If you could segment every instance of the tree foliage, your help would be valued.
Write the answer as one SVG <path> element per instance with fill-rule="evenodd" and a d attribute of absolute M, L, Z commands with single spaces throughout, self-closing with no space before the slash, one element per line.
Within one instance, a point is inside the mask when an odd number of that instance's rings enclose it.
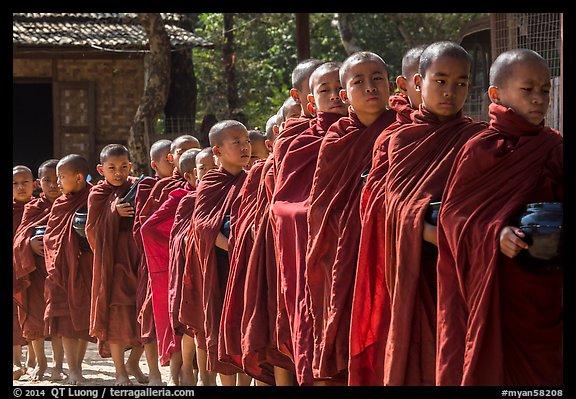
<path fill-rule="evenodd" d="M 268 118 L 275 113 L 289 94 L 291 86 L 291 73 L 297 62 L 296 55 L 295 18 L 293 13 L 236 13 L 234 17 L 233 33 L 236 52 L 232 60 L 235 64 L 237 90 L 241 108 L 250 128 L 258 126 L 263 129 Z M 468 21 L 487 15 L 476 13 L 350 13 L 345 16 L 358 48 L 379 54 L 389 64 L 391 81 L 399 73 L 404 52 L 415 45 L 442 40 L 450 40 L 458 42 L 460 27 Z M 214 113 L 219 120 L 229 118 L 233 111 L 228 109 L 222 49 L 224 44 L 223 25 L 223 15 L 218 13 L 201 13 L 198 17 L 195 33 L 216 44 L 215 50 L 195 49 L 193 54 L 198 82 L 198 121 L 207 113 Z M 310 53 L 313 58 L 342 61 L 347 57 L 333 13 L 310 13 Z"/>

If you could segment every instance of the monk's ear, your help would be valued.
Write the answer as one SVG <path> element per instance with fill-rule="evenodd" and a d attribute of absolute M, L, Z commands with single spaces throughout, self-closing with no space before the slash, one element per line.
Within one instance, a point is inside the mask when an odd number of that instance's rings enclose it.
<path fill-rule="evenodd" d="M 150 163 L 152 169 L 156 171 L 157 170 L 157 166 L 155 161 L 152 160 Z"/>
<path fill-rule="evenodd" d="M 499 97 L 499 89 L 497 86 L 491 85 L 488 89 L 488 98 L 489 96 L 491 102 L 498 104 L 501 104 Z"/>
<path fill-rule="evenodd" d="M 197 180 L 199 179 L 198 176 L 198 169 L 195 167 L 193 170 L 193 174 L 194 176 Z"/>
<path fill-rule="evenodd" d="M 421 87 L 423 82 L 423 78 L 421 74 L 417 73 L 413 76 L 414 87 L 415 85 L 415 90 L 420 92 L 421 91 Z"/>
<path fill-rule="evenodd" d="M 102 164 L 98 164 L 97 166 L 97 170 L 100 175 L 103 176 L 104 176 L 103 170 L 103 166 Z"/>
<path fill-rule="evenodd" d="M 290 96 L 294 99 L 296 103 L 301 104 L 301 102 L 300 95 L 298 90 L 294 88 L 291 88 L 290 91 Z"/>
<path fill-rule="evenodd" d="M 221 156 L 220 146 L 216 146 L 218 145 L 212 147 L 212 151 L 215 156 Z"/>
<path fill-rule="evenodd" d="M 280 129 L 279 125 L 274 125 L 273 128 L 273 130 L 276 137 L 279 133 L 279 129 Z"/>
<path fill-rule="evenodd" d="M 340 98 L 344 104 L 349 104 L 347 93 L 345 89 L 340 89 L 339 94 Z"/>
<path fill-rule="evenodd" d="M 129 172 L 133 170 L 132 169 L 133 166 L 131 162 L 129 162 Z"/>
<path fill-rule="evenodd" d="M 33 183 L 33 188 L 36 189 L 40 186 L 40 179 L 38 178 L 39 179 L 35 179 Z"/>
<path fill-rule="evenodd" d="M 168 153 L 167 158 L 168 161 L 172 164 L 174 164 L 174 155 L 172 153 Z"/>
<path fill-rule="evenodd" d="M 187 180 L 190 184 L 195 185 L 196 181 L 196 174 L 192 172 L 185 172 L 183 176 L 185 180 Z"/>
<path fill-rule="evenodd" d="M 306 105 L 307 109 L 310 114 L 314 116 L 316 115 L 317 107 L 314 97 L 312 94 L 308 94 L 307 98 L 308 102 Z"/>
<path fill-rule="evenodd" d="M 407 94 L 407 80 L 405 76 L 401 75 L 398 75 L 396 79 L 396 86 L 401 93 L 406 94 Z M 393 91 L 394 90 L 390 91 L 393 92 Z"/>
<path fill-rule="evenodd" d="M 265 145 L 269 152 L 272 152 L 273 150 L 273 146 L 272 142 L 268 139 L 265 140 Z"/>

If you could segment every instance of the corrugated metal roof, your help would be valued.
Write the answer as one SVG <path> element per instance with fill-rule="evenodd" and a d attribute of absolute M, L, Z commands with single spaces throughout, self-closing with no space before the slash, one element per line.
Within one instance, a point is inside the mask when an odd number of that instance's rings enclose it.
<path fill-rule="evenodd" d="M 74 47 L 119 50 L 146 50 L 148 41 L 144 30 L 138 21 L 136 13 L 13 13 L 13 46 L 18 47 Z M 212 48 L 213 44 L 189 31 L 178 26 L 181 17 L 177 14 L 166 14 L 161 14 L 165 22 L 165 27 L 173 48 L 192 47 L 205 47 Z"/>

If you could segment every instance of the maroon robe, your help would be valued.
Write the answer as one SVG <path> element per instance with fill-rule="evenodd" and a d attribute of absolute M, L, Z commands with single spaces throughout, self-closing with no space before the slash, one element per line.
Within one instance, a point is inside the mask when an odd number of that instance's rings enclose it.
<path fill-rule="evenodd" d="M 86 210 L 88 196 L 93 184 L 87 183 L 85 188 L 74 194 L 63 194 L 55 200 L 51 210 L 43 240 L 47 275 L 45 286 L 46 309 L 44 317 L 47 322 L 47 327 L 46 335 L 53 335 L 86 340 L 96 342 L 95 338 L 89 336 L 93 255 L 87 240 L 79 236 L 74 230 L 73 225 L 74 213 L 78 210 Z"/>
<path fill-rule="evenodd" d="M 145 177 L 138 185 L 135 201 L 135 213 L 133 227 L 133 236 L 140 254 L 140 260 L 138 270 L 138 281 L 136 297 L 136 307 L 140 332 L 140 341 L 143 345 L 152 342 L 156 339 L 152 306 L 148 293 L 150 289 L 148 279 L 148 271 L 142 238 L 140 231 L 141 227 L 140 218 L 140 213 L 154 186 L 159 180 L 158 176 L 152 177 Z"/>
<path fill-rule="evenodd" d="M 222 310 L 219 331 L 218 356 L 220 361 L 230 363 L 244 370 L 242 362 L 241 333 L 241 323 L 244 307 L 244 291 L 246 279 L 246 273 L 248 262 L 253 246 L 252 229 L 257 203 L 257 192 L 260 182 L 264 161 L 257 161 L 248 172 L 238 197 L 233 205 L 232 215 L 236 215 L 235 219 L 231 221 L 231 230 L 228 245 L 229 249 L 230 269 Z M 246 368 L 245 372 L 255 378 L 270 384 L 274 385 L 274 378 L 272 373 L 266 372 L 256 363 Z"/>
<path fill-rule="evenodd" d="M 274 242 L 274 235 L 269 217 L 269 205 L 274 186 L 274 179 L 273 166 L 274 158 L 271 154 L 263 163 L 260 182 L 257 194 L 254 221 L 255 232 L 253 245 L 246 269 L 246 277 L 244 291 L 244 308 L 241 324 L 242 363 L 247 373 L 257 373 L 261 370 L 250 370 L 254 364 L 259 364 L 259 368 L 265 371 L 263 375 L 273 372 L 274 366 L 295 372 L 292 357 L 292 348 L 289 328 L 286 317 L 282 317 L 278 307 L 279 293 Z"/>
<path fill-rule="evenodd" d="M 361 173 L 370 167 L 374 142 L 381 132 L 395 120 L 396 113 L 392 110 L 385 111 L 368 127 L 362 124 L 351 107 L 348 117 L 344 117 L 330 127 L 321 144 L 309 200 L 308 218 L 309 238 L 307 247 L 305 277 L 310 297 L 310 312 L 312 316 L 314 346 L 312 366 L 315 378 L 330 378 L 347 379 L 348 355 L 350 328 L 350 316 L 360 234 L 359 202 L 362 185 Z"/>
<path fill-rule="evenodd" d="M 86 235 L 94 256 L 90 319 L 90 335 L 98 339 L 98 350 L 101 357 L 111 357 L 109 343 L 121 344 L 127 347 L 139 346 L 140 330 L 138 326 L 136 308 L 136 296 L 138 280 L 138 270 L 141 255 L 137 247 L 132 233 L 133 225 L 133 218 L 121 217 L 116 210 L 114 202 L 125 195 L 137 178 L 129 176 L 122 186 L 115 186 L 104 180 L 99 181 L 91 190 L 88 199 L 88 215 L 86 225 Z"/>
<path fill-rule="evenodd" d="M 306 250 L 308 238 L 307 212 L 308 206 L 308 199 L 310 192 L 318 155 L 322 139 L 330 126 L 343 116 L 341 114 L 318 112 L 317 117 L 311 120 L 308 128 L 291 139 L 277 173 L 275 186 L 271 204 L 271 210 L 275 224 L 275 238 L 278 262 L 280 266 L 281 277 L 283 284 L 287 284 L 283 299 L 288 315 L 294 315 L 296 311 L 294 307 L 298 288 L 293 289 L 294 284 L 287 279 L 297 275 L 292 271 L 300 271 L 304 273 L 306 263 Z M 307 311 L 302 311 L 297 318 L 301 318 L 298 342 L 301 348 L 300 353 L 309 354 L 312 350 L 312 321 Z M 311 375 L 303 368 L 302 363 L 296 363 L 296 369 L 300 371 L 299 384 L 311 383 Z"/>
<path fill-rule="evenodd" d="M 30 247 L 30 240 L 34 234 L 34 227 L 46 225 L 52 205 L 51 201 L 42 193 L 39 198 L 33 200 L 26 204 L 21 222 L 16 232 L 13 243 L 13 256 L 14 276 L 17 282 L 14 286 L 14 298 L 19 305 L 18 315 L 24 338 L 29 341 L 43 338 L 45 330 L 44 314 L 46 305 L 44 297 L 44 284 L 46 276 L 44 257 L 35 254 Z"/>
<path fill-rule="evenodd" d="M 22 328 L 19 320 L 18 313 L 18 308 L 19 304 L 13 299 L 13 346 L 22 345 L 26 345 L 27 343 L 23 336 Z M 13 200 L 13 245 L 14 243 L 14 237 L 16 233 L 17 229 L 21 222 L 24 211 L 24 207 L 28 202 Z M 17 287 L 18 291 L 20 288 L 14 272 L 14 263 L 13 265 L 13 287 Z M 20 304 L 21 307 L 24 304 Z"/>
<path fill-rule="evenodd" d="M 458 151 L 469 138 L 486 127 L 486 122 L 474 121 L 460 113 L 452 119 L 441 121 L 421 105 L 418 111 L 414 113 L 414 123 L 399 128 L 391 133 L 388 151 L 389 165 L 385 185 L 385 208 L 386 216 L 384 220 L 385 235 L 382 244 L 385 250 L 384 271 L 390 306 L 383 306 L 391 312 L 381 317 L 390 319 L 386 344 L 383 385 L 435 385 L 436 315 L 436 271 L 437 251 L 434 245 L 423 241 L 424 217 L 430 202 L 441 198 L 449 172 Z"/>
<path fill-rule="evenodd" d="M 536 202 L 563 202 L 563 139 L 556 131 L 543 125 L 532 125 L 511 109 L 492 103 L 490 107 L 490 127 L 470 140 L 458 155 L 448 180 L 439 214 L 438 301 L 438 349 L 436 381 L 438 385 L 480 385 L 563 386 L 563 307 L 562 303 L 563 273 L 536 274 L 522 268 L 522 257 L 509 258 L 501 253 L 499 247 L 499 236 L 503 226 L 516 225 L 514 219 L 521 214 L 526 204 Z"/>
<path fill-rule="evenodd" d="M 159 207 L 143 224 L 141 228 L 141 233 L 147 261 L 149 280 L 152 296 L 152 302 L 160 365 L 167 365 L 170 359 L 171 354 L 181 350 L 181 336 L 175 337 L 170 324 L 168 301 L 169 279 L 169 259 L 170 255 L 169 246 L 170 234 L 179 202 L 186 194 L 195 189 L 187 182 L 184 188 L 174 188 L 169 191 L 166 199 Z M 172 340 L 175 345 L 170 349 Z"/>
<path fill-rule="evenodd" d="M 231 223 L 234 218 L 231 214 L 232 205 L 238 196 L 247 173 L 243 170 L 235 176 L 222 168 L 210 170 L 198 184 L 196 205 L 192 217 L 194 243 L 203 276 L 203 301 L 205 338 L 208 355 L 208 369 L 212 371 L 227 374 L 243 371 L 234 365 L 218 361 L 218 342 L 219 328 L 224 298 L 229 271 L 229 260 L 228 253 L 215 246 L 215 242 L 226 215 L 231 215 Z"/>
<path fill-rule="evenodd" d="M 385 339 L 386 333 L 383 329 L 388 327 L 388 323 L 381 317 L 387 314 L 383 307 L 389 305 L 388 296 L 383 273 L 384 265 L 384 248 L 382 244 L 384 235 L 384 208 L 385 178 L 388 167 L 388 146 L 390 133 L 400 126 L 412 123 L 412 116 L 415 111 L 410 105 L 408 98 L 400 93 L 390 97 L 389 102 L 391 107 L 396 113 L 396 120 L 381 133 L 375 141 L 372 153 L 372 165 L 361 194 L 360 212 L 361 222 L 361 232 L 350 324 L 349 385 L 381 385 L 383 381 L 384 351 L 385 346 L 380 340 Z"/>

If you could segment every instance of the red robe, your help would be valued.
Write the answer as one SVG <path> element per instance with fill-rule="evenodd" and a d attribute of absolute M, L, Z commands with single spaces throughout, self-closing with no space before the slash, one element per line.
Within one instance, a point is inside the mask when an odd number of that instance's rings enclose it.
<path fill-rule="evenodd" d="M 185 325 L 179 321 L 179 315 L 180 311 L 183 286 L 183 279 L 186 257 L 186 249 L 188 242 L 189 231 L 192 213 L 194 209 L 196 197 L 196 188 L 194 187 L 191 191 L 187 191 L 180 201 L 176 210 L 173 224 L 170 232 L 169 247 L 168 309 L 170 324 L 173 334 L 168 350 L 171 354 L 177 347 L 181 347 L 181 336 L 185 333 L 193 337 L 194 335 L 192 330 L 188 330 Z"/>
<path fill-rule="evenodd" d="M 223 305 L 219 329 L 218 357 L 220 361 L 230 363 L 243 370 L 241 340 L 241 323 L 244 307 L 244 293 L 247 265 L 253 247 L 252 228 L 257 205 L 257 192 L 260 182 L 264 161 L 257 161 L 248 172 L 238 197 L 233 205 L 233 213 L 237 217 L 231 221 L 231 230 L 228 244 L 229 248 L 230 270 Z M 274 384 L 273 374 L 265 371 L 256 363 L 244 370 L 248 375 L 270 384 Z"/>
<path fill-rule="evenodd" d="M 44 286 L 46 271 L 44 257 L 35 254 L 29 245 L 30 239 L 34 234 L 34 227 L 46 225 L 52 204 L 42 193 L 39 198 L 34 199 L 25 205 L 21 222 L 14 237 L 13 246 L 13 256 L 14 276 L 17 282 L 14 286 L 14 299 L 19 304 L 18 315 L 24 338 L 29 341 L 43 338 L 45 329 L 44 316 L 45 309 Z"/>
<path fill-rule="evenodd" d="M 148 269 L 144 252 L 144 248 L 140 231 L 141 227 L 140 218 L 140 213 L 154 186 L 159 180 L 158 176 L 144 178 L 138 185 L 135 201 L 135 213 L 133 227 L 133 236 L 140 254 L 140 261 L 138 269 L 138 281 L 136 297 L 136 308 L 140 332 L 140 341 L 143 345 L 152 342 L 156 339 L 152 306 L 149 294 L 150 289 L 148 281 Z"/>
<path fill-rule="evenodd" d="M 89 336 L 93 254 L 86 239 L 79 236 L 74 230 L 72 225 L 75 211 L 87 209 L 87 200 L 92 184 L 87 182 L 87 186 L 75 194 L 64 194 L 55 200 L 51 210 L 43 240 L 47 275 L 45 286 L 46 309 L 44 318 L 47 322 L 47 328 L 46 335 L 53 335 L 86 340 L 96 343 L 96 339 Z"/>
<path fill-rule="evenodd" d="M 221 168 L 209 171 L 200 182 L 197 189 L 197 198 L 191 224 L 193 228 L 194 243 L 203 276 L 203 291 L 204 328 L 208 358 L 208 369 L 212 371 L 227 374 L 237 373 L 242 370 L 235 366 L 218 360 L 218 342 L 219 328 L 224 298 L 229 271 L 229 258 L 227 252 L 216 247 L 215 242 L 224 220 L 225 215 L 230 215 L 231 223 L 235 217 L 231 214 L 232 205 L 238 196 L 247 173 L 243 170 L 235 176 Z"/>
<path fill-rule="evenodd" d="M 389 168 L 386 176 L 384 234 L 383 242 L 385 253 L 384 270 L 390 305 L 383 307 L 390 310 L 390 314 L 383 315 L 384 320 L 390 318 L 386 346 L 384 369 L 384 385 L 435 385 L 436 309 L 436 271 L 437 251 L 435 246 L 423 241 L 424 216 L 430 202 L 441 198 L 449 172 L 458 151 L 470 137 L 486 127 L 486 123 L 473 120 L 460 114 L 449 120 L 440 122 L 436 116 L 421 106 L 414 114 L 414 123 L 399 128 L 391 134 L 388 150 Z"/>
<path fill-rule="evenodd" d="M 347 379 L 349 338 L 350 334 L 350 316 L 360 234 L 359 202 L 362 185 L 361 173 L 370 167 L 374 142 L 381 132 L 395 120 L 397 114 L 392 110 L 385 111 L 368 127 L 362 124 L 351 108 L 348 117 L 342 118 L 331 126 L 321 144 L 309 199 L 308 220 L 309 236 L 306 257 L 305 277 L 310 297 L 310 311 L 312 316 L 314 341 L 313 364 L 314 377 Z"/>
<path fill-rule="evenodd" d="M 374 144 L 372 152 L 372 165 L 365 185 L 362 190 L 360 206 L 361 232 L 350 322 L 350 356 L 348 381 L 349 385 L 381 385 L 383 380 L 384 352 L 386 331 L 382 330 L 388 327 L 388 322 L 381 317 L 387 314 L 383 308 L 389 304 L 383 272 L 384 264 L 384 248 L 382 244 L 384 235 L 384 206 L 385 178 L 388 167 L 388 147 L 390 132 L 403 125 L 411 123 L 415 109 L 411 108 L 408 98 L 400 93 L 389 98 L 390 107 L 396 112 L 396 120 L 379 135 Z"/>
<path fill-rule="evenodd" d="M 278 286 L 277 269 L 274 245 L 274 236 L 269 217 L 269 205 L 274 186 L 273 161 L 273 153 L 263 163 L 260 182 L 257 194 L 254 221 L 255 232 L 253 245 L 246 269 L 246 277 L 244 291 L 244 308 L 241 324 L 242 363 L 247 373 L 259 373 L 260 369 L 250 370 L 254 364 L 259 364 L 259 368 L 265 371 L 264 375 L 273 372 L 273 365 L 294 372 L 294 364 L 292 358 L 292 348 L 289 328 L 286 318 L 279 318 L 280 310 L 278 306 L 280 292 Z"/>
<path fill-rule="evenodd" d="M 311 366 L 312 340 L 312 321 L 307 310 L 298 311 L 298 316 L 294 316 L 297 311 L 294 307 L 298 288 L 294 285 L 299 283 L 288 280 L 298 275 L 298 270 L 304 275 L 308 236 L 307 213 L 309 196 L 319 150 L 324 136 L 329 127 L 343 116 L 338 114 L 319 112 L 316 117 L 310 121 L 308 128 L 291 139 L 277 173 L 276 182 L 271 203 L 271 210 L 275 224 L 275 238 L 277 253 L 277 257 L 280 268 L 282 282 L 286 287 L 283 298 L 288 314 L 295 318 L 291 323 L 298 322 L 300 329 L 297 334 L 302 334 L 298 338 L 299 357 L 302 361 L 308 356 L 307 364 Z M 297 362 L 296 367 L 300 375 L 299 380 L 300 384 L 311 382 L 311 371 L 310 367 L 305 367 L 305 362 Z"/>
<path fill-rule="evenodd" d="M 500 105 L 490 104 L 490 127 L 470 140 L 458 155 L 446 186 L 439 215 L 438 300 L 438 349 L 436 381 L 438 385 L 480 385 L 563 386 L 563 307 L 562 302 L 563 272 L 540 275 L 523 269 L 521 257 L 508 258 L 499 251 L 499 233 L 504 226 L 515 225 L 514 220 L 529 202 L 563 202 L 563 140 L 557 131 L 542 125 L 532 125 L 512 110 Z"/>
<path fill-rule="evenodd" d="M 142 242 L 143 238 L 141 229 L 143 225 L 152 215 L 166 200 L 170 192 L 176 188 L 183 188 L 188 182 L 181 176 L 175 167 L 172 175 L 158 180 L 150 192 L 138 215 L 138 221 L 135 222 L 134 231 L 138 230 L 140 236 L 139 240 Z M 142 302 L 143 304 L 139 314 L 138 319 L 142 327 L 142 335 L 148 343 L 148 337 L 154 336 L 158 339 L 162 339 L 155 330 L 154 319 L 157 316 L 153 314 L 152 295 L 152 290 L 150 284 L 150 277 L 148 274 L 148 281 L 146 289 L 146 296 Z M 144 246 L 142 243 L 142 250 L 141 254 L 146 258 Z M 147 259 L 146 266 L 148 270 Z"/>
<path fill-rule="evenodd" d="M 141 232 L 148 268 L 150 286 L 152 294 L 152 302 L 160 365 L 167 365 L 170 359 L 171 354 L 181 350 L 181 336 L 175 337 L 171 327 L 168 304 L 169 276 L 169 259 L 170 255 L 169 246 L 170 234 L 179 202 L 186 194 L 194 189 L 190 184 L 186 183 L 183 189 L 174 188 L 169 191 L 166 199 L 159 207 L 142 225 Z M 175 345 L 169 350 L 172 341 Z M 165 188 L 162 192 L 167 192 Z"/>
<path fill-rule="evenodd" d="M 19 320 L 18 313 L 18 308 L 19 304 L 13 299 L 13 346 L 22 345 L 26 345 L 27 343 L 23 336 L 22 328 Z M 13 200 L 13 245 L 14 243 L 14 237 L 16 233 L 17 229 L 21 222 L 24 211 L 24 207 L 28 202 Z M 13 287 L 19 287 L 19 283 L 17 282 L 15 273 L 13 272 Z M 13 270 L 15 265 L 13 263 Z M 24 304 L 20 304 L 21 307 Z"/>
<path fill-rule="evenodd" d="M 138 269 L 141 257 L 132 234 L 133 219 L 120 216 L 115 208 L 114 200 L 123 197 L 137 178 L 130 176 L 124 184 L 117 187 L 110 184 L 105 180 L 101 180 L 92 188 L 88 197 L 88 215 L 86 225 L 86 235 L 94 256 L 90 319 L 90 335 L 98 338 L 98 350 L 101 357 L 111 357 L 109 343 L 121 344 L 127 347 L 139 346 L 140 330 L 138 326 L 136 308 L 136 295 L 138 280 Z"/>

